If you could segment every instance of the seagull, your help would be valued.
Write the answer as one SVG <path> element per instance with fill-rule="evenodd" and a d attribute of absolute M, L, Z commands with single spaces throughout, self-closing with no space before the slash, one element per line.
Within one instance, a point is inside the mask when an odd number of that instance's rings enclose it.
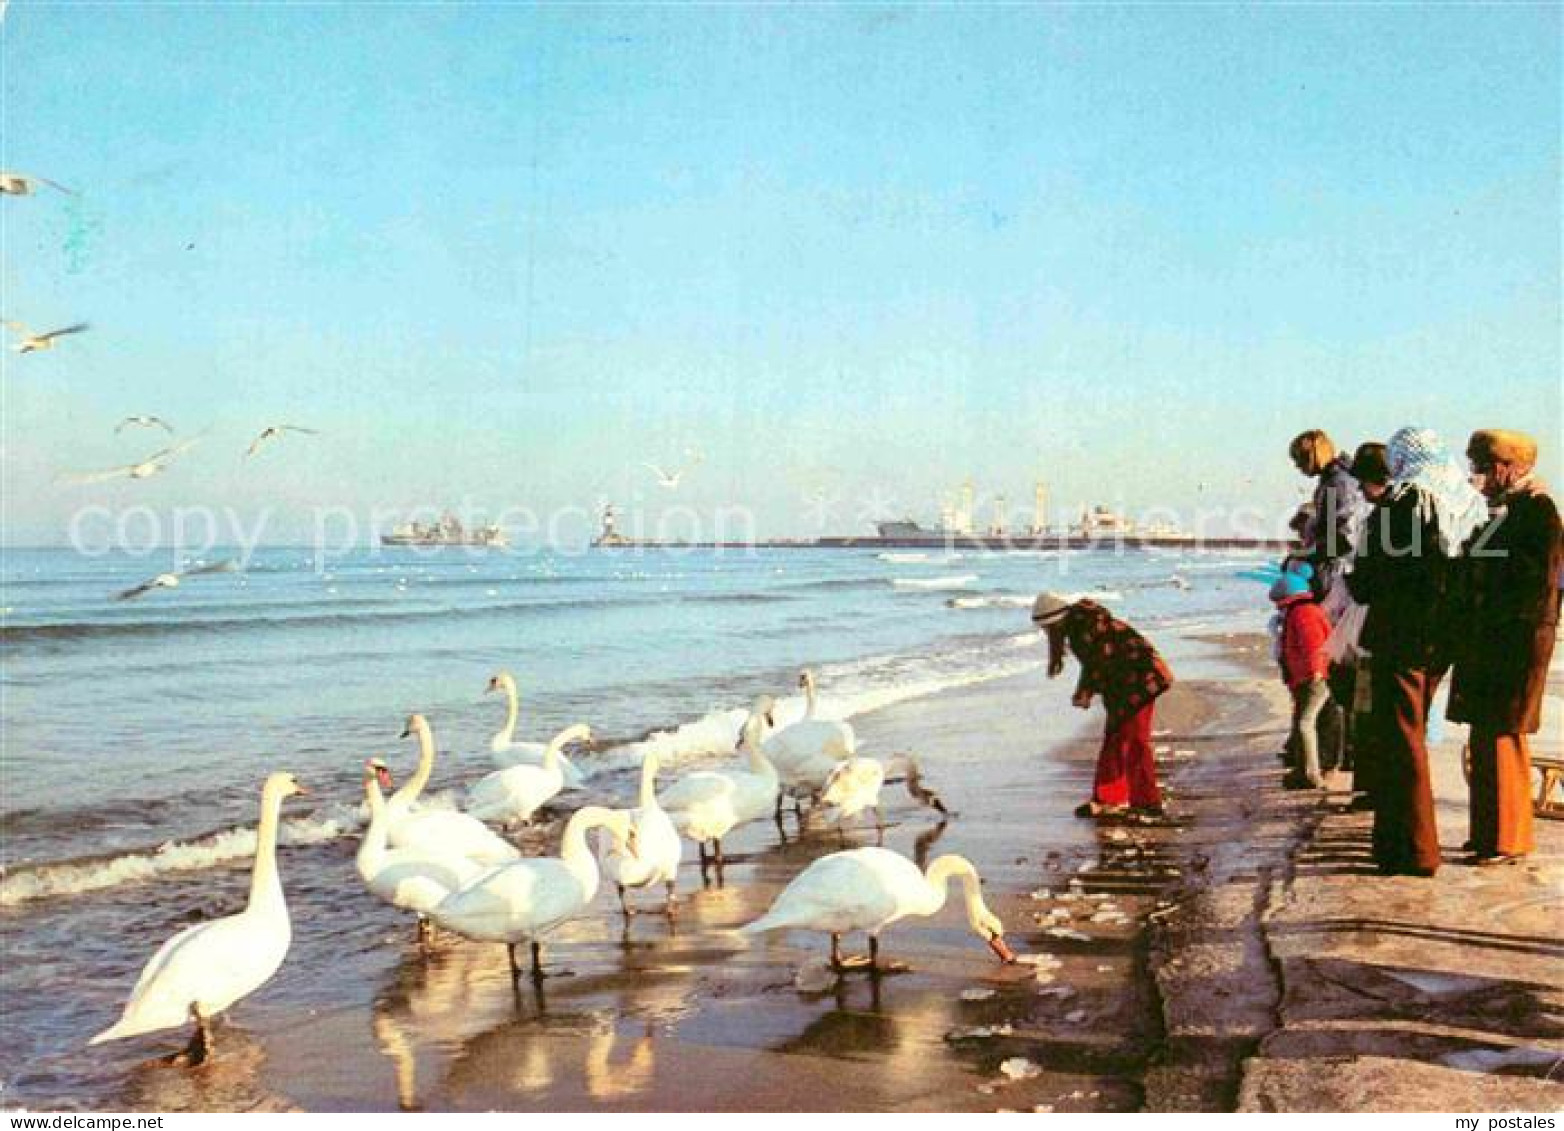
<path fill-rule="evenodd" d="M 46 186 L 69 195 L 76 195 L 74 191 L 58 183 L 46 178 L 16 172 L 0 171 L 0 194 L 25 196 L 37 193 L 40 187 Z M 3 7 L 0 7 L 0 14 L 3 14 Z"/>
<path fill-rule="evenodd" d="M 138 585 L 120 592 L 114 598 L 121 601 L 135 599 L 155 589 L 177 587 L 183 577 L 220 572 L 233 572 L 236 568 L 236 563 L 230 559 L 207 565 L 203 565 L 180 571 L 162 573 Z"/>
<path fill-rule="evenodd" d="M 690 461 L 686 466 L 672 472 L 667 471 L 655 464 L 647 463 L 643 465 L 654 473 L 658 480 L 660 486 L 670 490 L 677 489 L 683 476 L 701 462 L 703 457 L 698 451 L 691 449 L 685 452 Z"/>
<path fill-rule="evenodd" d="M 157 452 L 137 463 L 103 471 L 64 476 L 64 480 L 74 485 L 83 485 L 107 481 L 118 478 L 145 479 L 162 472 L 173 458 L 196 443 L 199 436 Z"/>
<path fill-rule="evenodd" d="M 4 325 L 23 339 L 11 348 L 17 352 L 24 354 L 30 352 L 48 350 L 54 348 L 55 340 L 60 337 L 85 331 L 90 328 L 88 323 L 79 323 L 45 333 L 35 333 L 22 323 L 14 321 L 5 321 Z"/>
<path fill-rule="evenodd" d="M 168 423 L 157 416 L 143 415 L 135 415 L 124 418 L 114 429 L 116 436 L 129 426 L 148 427 L 161 427 L 171 435 L 175 432 Z"/>
<path fill-rule="evenodd" d="M 286 424 L 266 427 L 250 445 L 246 452 L 246 458 L 253 457 L 268 441 L 280 439 L 284 433 L 289 431 L 312 435 L 317 435 L 319 430 Z"/>

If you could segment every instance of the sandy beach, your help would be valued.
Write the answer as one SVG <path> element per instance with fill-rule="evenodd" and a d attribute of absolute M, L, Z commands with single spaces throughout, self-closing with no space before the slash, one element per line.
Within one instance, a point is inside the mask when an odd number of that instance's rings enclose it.
<path fill-rule="evenodd" d="M 549 954 L 574 975 L 512 989 L 502 948 L 446 939 L 427 961 L 416 952 L 410 923 L 365 899 L 362 913 L 384 919 L 383 945 L 367 953 L 342 953 L 301 925 L 287 967 L 222 1030 L 222 1058 L 196 1074 L 149 1065 L 134 1072 L 127 1105 L 168 1110 L 225 1108 L 536 1110 L 979 1110 L 999 1108 L 1128 1111 L 1147 1104 L 1147 1079 L 1167 1037 L 1149 961 L 1145 916 L 1168 908 L 1188 863 L 1184 794 L 1200 792 L 1207 761 L 1232 732 L 1250 733 L 1265 714 L 1249 683 L 1182 682 L 1165 698 L 1157 720 L 1174 815 L 1158 826 L 1098 824 L 1069 815 L 1088 790 L 1100 719 L 1068 708 L 1068 678 L 1050 682 L 1037 670 L 896 705 L 858 719 L 863 746 L 883 752 L 913 750 L 955 816 L 943 825 L 900 793 L 889 807 L 884 844 L 922 860 L 953 851 L 974 861 L 1015 951 L 1043 962 L 1002 967 L 969 931 L 955 902 L 933 919 L 906 921 L 885 934 L 885 952 L 914 969 L 879 979 L 851 975 L 826 992 L 801 992 L 793 983 L 800 964 L 824 954 L 824 937 L 791 932 L 744 946 L 730 931 L 756 917 L 806 862 L 845 844 L 873 844 L 874 832 L 809 829 L 800 840 L 790 815 L 784 844 L 772 824 L 749 825 L 731 840 L 723 886 L 702 887 L 693 861 L 681 876 L 682 914 L 673 930 L 659 914 L 641 915 L 624 931 L 611 892 L 600 892 L 594 912 L 561 931 Z M 336 969 L 345 993 L 341 1004 L 300 1010 L 289 987 Z"/>

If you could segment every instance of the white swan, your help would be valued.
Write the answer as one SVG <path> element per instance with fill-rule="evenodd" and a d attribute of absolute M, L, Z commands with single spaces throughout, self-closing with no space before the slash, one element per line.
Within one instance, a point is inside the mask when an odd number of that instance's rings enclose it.
<path fill-rule="evenodd" d="M 568 743 L 590 741 L 593 733 L 586 724 L 577 724 L 559 732 L 549 743 L 541 766 L 522 764 L 492 772 L 473 784 L 468 791 L 465 806 L 467 813 L 479 819 L 500 821 L 529 820 L 536 811 L 560 792 L 565 782 L 560 750 Z"/>
<path fill-rule="evenodd" d="M 388 841 L 393 848 L 424 846 L 469 857 L 481 863 L 498 864 L 518 859 L 520 852 L 473 816 L 457 811 L 420 809 L 414 805 L 432 774 L 435 746 L 431 729 L 423 715 L 413 714 L 409 718 L 401 736 L 416 735 L 420 749 L 420 760 L 414 773 L 387 802 L 390 823 Z"/>
<path fill-rule="evenodd" d="M 291 944 L 291 923 L 277 869 L 276 848 L 281 805 L 286 797 L 306 792 L 289 773 L 273 773 L 264 784 L 249 898 L 244 912 L 191 926 L 167 940 L 144 967 L 118 1022 L 91 1038 L 90 1045 L 193 1023 L 196 1027 L 180 1059 L 191 1064 L 200 1064 L 214 1054 L 210 1020 L 267 982 L 281 965 Z"/>
<path fill-rule="evenodd" d="M 489 680 L 484 692 L 503 691 L 507 701 L 507 715 L 504 725 L 490 739 L 490 750 L 493 761 L 498 770 L 521 764 L 541 765 L 547 750 L 547 743 L 518 740 L 514 736 L 519 714 L 519 696 L 514 677 L 507 671 L 502 670 Z M 560 760 L 564 770 L 565 789 L 579 788 L 586 780 L 569 758 L 561 756 Z"/>
<path fill-rule="evenodd" d="M 817 859 L 785 887 L 763 917 L 740 929 L 746 935 L 796 928 L 830 933 L 832 966 L 839 971 L 857 965 L 880 971 L 878 934 L 903 917 L 935 915 L 945 904 L 949 879 L 959 877 L 962 882 L 968 923 L 1004 963 L 1016 960 L 1003 939 L 1003 923 L 983 904 L 979 876 L 971 863 L 959 855 L 941 855 L 922 873 L 912 861 L 890 850 L 873 846 L 834 853 Z M 840 950 L 840 935 L 857 929 L 869 936 L 869 958 L 844 960 Z"/>
<path fill-rule="evenodd" d="M 832 808 L 838 825 L 869 809 L 874 811 L 876 828 L 883 828 L 883 816 L 880 804 L 880 792 L 887 779 L 896 773 L 904 774 L 908 792 L 915 800 L 947 817 L 949 812 L 937 794 L 923 786 L 920 767 L 910 755 L 897 755 L 885 761 L 865 756 L 856 756 L 838 764 L 826 780 L 820 794 L 821 803 Z"/>
<path fill-rule="evenodd" d="M 671 818 L 658 802 L 655 785 L 659 760 L 656 752 L 648 752 L 643 759 L 640 783 L 639 807 L 629 812 L 637 839 L 637 853 L 631 856 L 616 844 L 599 843 L 599 863 L 605 877 L 616 885 L 622 910 L 627 918 L 634 914 L 626 900 L 626 888 L 647 888 L 662 882 L 666 890 L 665 913 L 671 918 L 675 912 L 675 887 L 678 868 L 682 858 L 682 840 Z"/>
<path fill-rule="evenodd" d="M 636 850 L 635 834 L 628 812 L 587 805 L 575 813 L 564 828 L 560 857 L 524 859 L 488 870 L 474 882 L 448 896 L 430 914 L 437 924 L 469 939 L 506 943 L 513 977 L 520 974 L 514 947 L 523 940 L 531 943 L 532 977 L 542 978 L 541 941 L 544 936 L 585 909 L 595 896 L 599 885 L 599 869 L 585 838 L 589 828 L 605 827 L 633 856 Z"/>
<path fill-rule="evenodd" d="M 487 866 L 461 854 L 428 845 L 389 849 L 387 843 L 390 821 L 381 786 L 391 787 L 389 770 L 378 758 L 365 761 L 364 790 L 371 817 L 354 863 L 369 892 L 395 907 L 416 913 L 419 944 L 427 946 L 431 934 L 427 914 L 445 897 L 474 880 Z"/>
<path fill-rule="evenodd" d="M 756 700 L 742 731 L 739 748 L 747 752 L 748 770 L 699 771 L 681 778 L 661 794 L 660 802 L 682 834 L 697 842 L 703 875 L 708 865 L 707 840 L 713 843 L 712 857 L 720 870 L 723 863 L 721 840 L 734 826 L 774 814 L 777 806 L 778 774 L 761 749 L 766 726 L 771 723 L 774 701 L 767 695 Z"/>
<path fill-rule="evenodd" d="M 856 754 L 856 736 L 849 723 L 816 718 L 818 703 L 813 671 L 804 668 L 798 682 L 806 697 L 806 708 L 803 718 L 779 729 L 765 741 L 764 751 L 775 767 L 783 784 L 794 797 L 817 794 L 825 778 L 839 762 Z"/>

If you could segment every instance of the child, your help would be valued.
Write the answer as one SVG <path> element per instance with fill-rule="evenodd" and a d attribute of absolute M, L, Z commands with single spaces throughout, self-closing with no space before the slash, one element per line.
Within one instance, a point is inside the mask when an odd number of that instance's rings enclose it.
<path fill-rule="evenodd" d="M 1293 698 L 1292 726 L 1288 741 L 1289 749 L 1297 752 L 1298 758 L 1283 785 L 1288 789 L 1324 788 L 1320 759 L 1319 716 L 1331 697 L 1326 680 L 1329 669 L 1329 656 L 1325 646 L 1331 630 L 1330 622 L 1314 597 L 1308 576 L 1301 572 L 1285 570 L 1269 591 L 1280 618 L 1279 658 L 1283 677 Z"/>
<path fill-rule="evenodd" d="M 1091 817 L 1124 812 L 1127 806 L 1148 815 L 1161 815 L 1163 811 L 1150 742 L 1154 701 L 1172 684 L 1171 672 L 1152 646 L 1136 631 L 1090 600 L 1070 602 L 1052 593 L 1042 593 L 1033 604 L 1032 622 L 1048 634 L 1050 649 L 1048 673 L 1051 679 L 1062 672 L 1067 647 L 1081 665 L 1080 679 L 1071 703 L 1087 709 L 1096 695 L 1101 695 L 1108 716 L 1091 799 L 1075 810 L 1076 816 Z"/>

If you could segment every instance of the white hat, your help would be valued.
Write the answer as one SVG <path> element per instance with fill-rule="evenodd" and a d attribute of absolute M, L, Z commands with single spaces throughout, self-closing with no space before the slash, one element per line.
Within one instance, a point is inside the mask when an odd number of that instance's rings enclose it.
<path fill-rule="evenodd" d="M 1056 594 L 1049 592 L 1043 592 L 1036 597 L 1032 609 L 1031 617 L 1034 623 L 1044 626 L 1055 622 L 1062 618 L 1071 606 L 1068 601 Z"/>

